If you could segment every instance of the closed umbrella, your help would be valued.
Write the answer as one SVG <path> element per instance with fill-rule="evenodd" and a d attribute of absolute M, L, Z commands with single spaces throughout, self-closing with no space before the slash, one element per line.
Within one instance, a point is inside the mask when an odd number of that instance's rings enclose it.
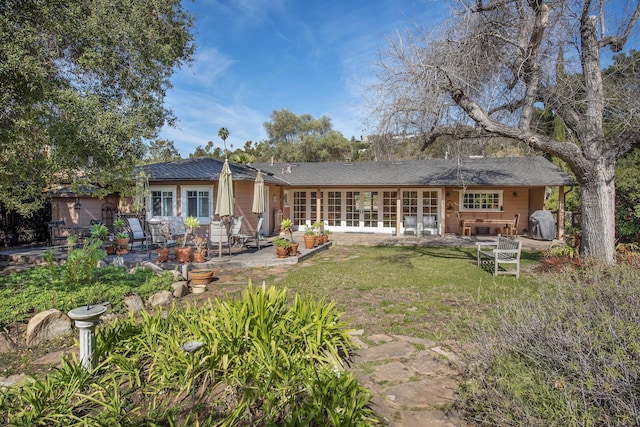
<path fill-rule="evenodd" d="M 253 213 L 257 214 L 258 218 L 262 218 L 264 211 L 264 180 L 260 170 L 258 170 L 254 184 L 253 202 L 252 209 Z M 260 249 L 260 241 L 259 243 L 260 230 L 256 230 L 256 234 L 258 250 Z M 262 224 L 262 221 L 259 221 L 258 224 Z"/>
<path fill-rule="evenodd" d="M 220 173 L 217 195 L 215 214 L 221 218 L 230 217 L 234 211 L 233 200 L 234 202 L 233 185 L 233 181 L 231 171 L 227 160 L 226 158 L 223 167 Z M 219 257 L 222 257 L 222 239 L 219 240 Z"/>

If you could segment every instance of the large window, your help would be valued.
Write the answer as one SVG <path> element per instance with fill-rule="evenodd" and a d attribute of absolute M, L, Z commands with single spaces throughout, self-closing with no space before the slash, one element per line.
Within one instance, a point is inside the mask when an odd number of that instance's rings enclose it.
<path fill-rule="evenodd" d="M 492 192 L 478 190 L 476 191 L 466 191 L 462 196 L 461 210 L 468 211 L 502 211 L 502 191 Z"/>
<path fill-rule="evenodd" d="M 173 216 L 175 211 L 174 206 L 174 202 L 175 198 L 173 189 L 158 189 L 150 191 L 152 195 L 151 199 L 152 205 L 151 209 L 152 211 L 152 216 Z"/>
<path fill-rule="evenodd" d="M 196 217 L 202 221 L 208 222 L 210 215 L 210 189 L 188 189 L 185 193 L 186 207 L 185 211 L 187 216 Z"/>

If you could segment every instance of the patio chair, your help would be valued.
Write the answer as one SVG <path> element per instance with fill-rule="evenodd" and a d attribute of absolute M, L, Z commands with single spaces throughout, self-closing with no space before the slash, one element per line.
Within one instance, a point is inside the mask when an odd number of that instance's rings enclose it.
<path fill-rule="evenodd" d="M 404 225 L 404 232 L 405 236 L 408 232 L 410 232 L 417 236 L 418 232 L 417 227 L 417 217 L 415 216 L 405 216 Z"/>
<path fill-rule="evenodd" d="M 243 216 L 233 218 L 229 229 L 229 234 L 231 241 L 234 246 L 241 245 L 243 248 L 245 244 L 249 237 L 249 236 L 241 232 L 243 219 Z"/>
<path fill-rule="evenodd" d="M 130 251 L 133 251 L 134 242 L 139 242 L 146 247 L 148 255 L 150 256 L 151 235 L 147 234 L 143 228 L 139 219 L 135 217 L 127 217 L 126 219 L 128 223 L 130 239 L 131 247 Z"/>
<path fill-rule="evenodd" d="M 432 235 L 436 234 L 437 227 L 435 217 L 430 215 L 427 215 L 422 217 L 422 235 L 423 235 L 427 234 Z"/>
<path fill-rule="evenodd" d="M 158 217 L 153 217 L 147 221 L 147 227 L 149 231 L 151 236 L 151 240 L 152 244 L 161 247 L 168 247 L 176 245 L 176 240 L 169 238 L 174 235 L 170 227 L 168 218 Z M 165 235 L 163 228 L 166 223 L 169 227 L 170 236 Z"/>
<path fill-rule="evenodd" d="M 513 226 L 509 225 L 507 229 L 507 234 L 512 237 L 517 237 L 518 235 L 518 225 L 520 213 L 516 214 L 513 222 Z"/>
<path fill-rule="evenodd" d="M 50 238 L 50 246 L 62 245 L 66 244 L 67 240 L 69 236 L 68 230 L 63 220 L 58 221 L 51 221 L 46 223 L 48 230 Z"/>
<path fill-rule="evenodd" d="M 459 212 L 456 212 L 457 217 L 461 234 L 463 236 L 467 235 L 471 237 L 471 226 L 465 224 L 464 220 L 461 219 L 460 214 Z"/>
<path fill-rule="evenodd" d="M 209 231 L 208 242 L 210 245 L 208 249 L 209 254 L 216 250 L 221 246 L 228 246 L 229 255 L 231 255 L 231 241 L 229 237 L 229 231 L 227 228 L 226 224 L 220 221 L 211 221 Z"/>

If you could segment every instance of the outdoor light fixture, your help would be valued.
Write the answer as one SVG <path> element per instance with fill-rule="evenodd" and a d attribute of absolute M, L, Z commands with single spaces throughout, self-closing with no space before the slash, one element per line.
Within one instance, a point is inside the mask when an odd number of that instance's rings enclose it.
<path fill-rule="evenodd" d="M 73 208 L 76 210 L 80 210 L 82 205 L 81 204 L 78 197 L 75 198 L 75 203 L 73 204 Z"/>
<path fill-rule="evenodd" d="M 514 198 L 517 197 L 517 192 L 514 191 L 512 194 Z"/>

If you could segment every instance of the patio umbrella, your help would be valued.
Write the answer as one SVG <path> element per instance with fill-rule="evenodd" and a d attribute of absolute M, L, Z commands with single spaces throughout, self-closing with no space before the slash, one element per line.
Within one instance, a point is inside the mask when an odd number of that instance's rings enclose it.
<path fill-rule="evenodd" d="M 233 181 L 231 171 L 227 160 L 226 158 L 223 167 L 220 173 L 217 195 L 215 214 L 221 218 L 230 217 L 234 211 L 234 207 L 233 203 L 234 199 L 233 188 Z M 219 257 L 222 258 L 222 239 L 220 239 L 219 246 Z M 222 226 L 220 229 L 220 233 L 222 233 Z"/>
<path fill-rule="evenodd" d="M 261 218 L 264 212 L 264 179 L 259 169 L 255 179 L 254 186 L 253 199 L 252 212 L 257 214 L 258 218 Z M 258 250 L 260 249 L 260 241 L 259 243 L 260 230 L 256 230 L 256 234 Z M 261 221 L 258 222 L 261 224 Z"/>

